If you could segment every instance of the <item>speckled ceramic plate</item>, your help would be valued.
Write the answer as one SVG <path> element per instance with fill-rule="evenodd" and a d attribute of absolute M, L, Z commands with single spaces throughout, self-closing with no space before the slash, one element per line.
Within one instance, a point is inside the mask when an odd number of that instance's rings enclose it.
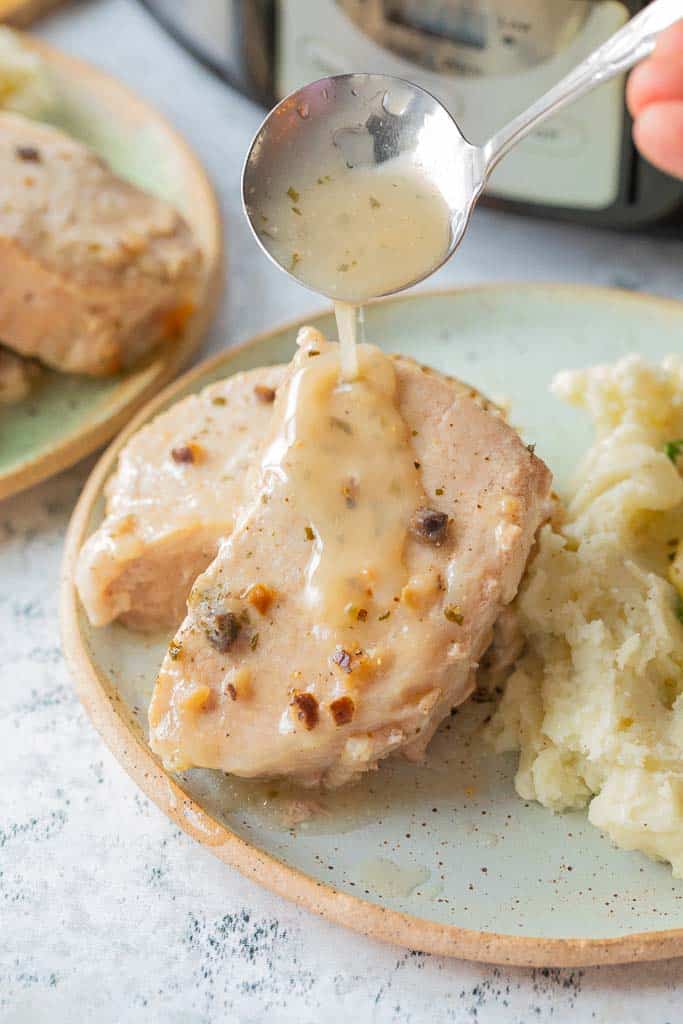
<path fill-rule="evenodd" d="M 499 757 L 482 747 L 479 732 L 491 706 L 473 703 L 448 720 L 433 741 L 425 767 L 395 761 L 348 790 L 319 797 L 315 818 L 291 827 L 287 819 L 295 794 L 284 784 L 243 782 L 204 770 L 170 777 L 146 746 L 146 707 L 168 637 L 143 638 L 116 625 L 97 631 L 89 628 L 72 584 L 75 561 L 83 541 L 103 518 L 102 487 L 131 431 L 174 400 L 224 375 L 291 357 L 297 325 L 289 325 L 218 357 L 184 378 L 144 410 L 98 464 L 76 508 L 67 541 L 62 609 L 64 646 L 81 699 L 107 743 L 140 786 L 182 828 L 251 878 L 327 917 L 374 936 L 422 950 L 499 963 L 566 965 L 630 961 L 683 954 L 683 882 L 672 880 L 669 867 L 616 849 L 578 813 L 554 816 L 539 806 L 521 802 L 511 786 L 516 759 Z M 590 439 L 589 427 L 579 413 L 548 395 L 550 377 L 561 367 L 580 367 L 637 350 L 654 359 L 682 348 L 683 304 L 621 292 L 565 287 L 510 285 L 431 295 L 418 294 L 373 305 L 367 312 L 368 337 L 375 342 L 462 377 L 495 398 L 510 400 L 512 420 L 554 469 L 560 488 Z M 324 331 L 335 332 L 329 313 L 309 320 Z"/>
<path fill-rule="evenodd" d="M 119 83 L 95 69 L 25 35 L 24 42 L 47 60 L 59 97 L 48 119 L 91 146 L 121 175 L 176 204 L 186 216 L 204 253 L 204 265 L 196 311 L 177 340 L 160 348 L 136 369 L 112 378 L 98 380 L 45 371 L 33 394 L 23 402 L 0 408 L 0 499 L 27 487 L 69 466 L 107 441 L 128 422 L 133 412 L 176 375 L 198 346 L 221 291 L 222 236 L 220 215 L 213 191 L 198 160 L 165 120 Z"/>

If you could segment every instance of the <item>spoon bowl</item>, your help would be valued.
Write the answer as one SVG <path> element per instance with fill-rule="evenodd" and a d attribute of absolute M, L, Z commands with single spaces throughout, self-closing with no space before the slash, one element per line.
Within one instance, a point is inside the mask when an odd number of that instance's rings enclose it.
<path fill-rule="evenodd" d="M 427 277 L 451 257 L 461 240 L 484 181 L 484 153 L 465 139 L 453 118 L 436 98 L 416 84 L 392 76 L 373 74 L 346 74 L 320 79 L 290 94 L 269 113 L 252 143 L 244 165 L 242 188 L 244 209 L 256 239 L 269 258 L 299 282 L 336 300 L 357 301 L 399 291 Z M 273 218 L 263 215 L 277 196 L 299 196 L 302 182 L 321 181 L 344 175 L 344 187 L 353 187 L 354 173 L 384 167 L 401 167 L 401 174 L 424 182 L 427 188 L 441 199 L 441 209 L 445 222 L 445 245 L 427 254 L 421 265 L 407 263 L 405 277 L 387 279 L 387 285 L 362 296 L 341 278 L 326 288 L 315 274 L 316 261 L 283 259 L 282 233 L 274 233 Z"/>

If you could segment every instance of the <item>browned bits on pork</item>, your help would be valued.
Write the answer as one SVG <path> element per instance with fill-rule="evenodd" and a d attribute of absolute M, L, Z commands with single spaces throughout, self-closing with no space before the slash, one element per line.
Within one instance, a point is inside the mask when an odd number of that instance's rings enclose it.
<path fill-rule="evenodd" d="M 210 710 L 215 704 L 215 699 L 212 691 L 206 684 L 195 688 L 182 699 L 182 707 L 189 712 L 196 713 Z"/>
<path fill-rule="evenodd" d="M 353 429 L 350 423 L 346 420 L 335 416 L 331 416 L 329 421 L 331 426 L 349 435 L 353 435 Z"/>
<path fill-rule="evenodd" d="M 168 651 L 169 657 L 173 660 L 177 660 L 180 656 L 182 652 L 182 644 L 173 641 L 169 646 Z"/>
<path fill-rule="evenodd" d="M 237 700 L 237 692 L 236 688 L 232 682 L 227 685 L 227 692 L 233 702 Z"/>
<path fill-rule="evenodd" d="M 30 146 L 17 146 L 15 152 L 18 159 L 27 162 L 40 163 L 42 160 L 40 152 L 36 147 Z"/>
<path fill-rule="evenodd" d="M 344 609 L 345 613 L 350 619 L 362 622 L 366 621 L 368 617 L 368 613 L 367 609 L 363 607 L 359 607 L 353 603 L 348 603 Z"/>
<path fill-rule="evenodd" d="M 203 623 L 205 633 L 210 643 L 221 653 L 226 653 L 236 641 L 240 633 L 242 626 L 237 616 L 231 612 L 224 612 L 206 616 Z"/>
<path fill-rule="evenodd" d="M 347 508 L 351 509 L 356 507 L 359 491 L 359 487 L 357 479 L 354 477 L 349 477 L 342 483 L 342 493 Z"/>
<path fill-rule="evenodd" d="M 179 464 L 194 464 L 201 461 L 203 453 L 203 449 L 198 445 L 193 443 L 186 444 L 174 447 L 171 451 L 171 457 L 173 461 Z"/>
<path fill-rule="evenodd" d="M 448 605 L 444 610 L 444 616 L 449 621 L 460 625 L 464 622 L 464 617 L 459 606 L 455 605 Z"/>
<path fill-rule="evenodd" d="M 318 724 L 319 718 L 318 699 L 312 694 L 308 692 L 298 692 L 293 695 L 291 704 L 297 708 L 297 718 L 302 721 L 307 731 L 311 730 Z"/>
<path fill-rule="evenodd" d="M 266 385 L 258 384 L 254 386 L 254 393 L 258 401 L 264 404 L 270 404 L 274 402 L 276 395 L 276 390 Z"/>
<path fill-rule="evenodd" d="M 136 515 L 131 513 L 123 517 L 114 523 L 109 530 L 112 537 L 120 537 L 132 533 L 136 528 L 138 523 L 138 519 Z"/>
<path fill-rule="evenodd" d="M 160 316 L 162 327 L 163 336 L 167 338 L 178 337 L 184 329 L 193 313 L 195 308 L 192 303 L 185 302 L 164 311 Z M 138 252 L 146 247 L 144 240 L 141 240 L 142 246 L 138 246 Z"/>
<path fill-rule="evenodd" d="M 418 508 L 413 516 L 410 525 L 410 532 L 419 539 L 430 544 L 439 545 L 445 540 L 448 528 L 448 518 L 447 514 L 428 508 Z"/>
<path fill-rule="evenodd" d="M 243 598 L 257 610 L 261 615 L 265 615 L 278 595 L 277 591 L 273 588 L 265 584 L 257 583 L 251 586 L 242 594 Z"/>
<path fill-rule="evenodd" d="M 351 656 L 348 651 L 341 647 L 337 647 L 332 657 L 332 660 L 340 669 L 348 674 L 352 671 L 351 662 Z"/>
<path fill-rule="evenodd" d="M 330 703 L 330 711 L 337 727 L 347 724 L 352 720 L 355 710 L 355 705 L 352 699 L 346 695 L 335 700 Z"/>
<path fill-rule="evenodd" d="M 189 445 L 184 445 L 175 447 L 171 451 L 172 460 L 178 463 L 194 463 L 194 458 L 193 453 Z"/>

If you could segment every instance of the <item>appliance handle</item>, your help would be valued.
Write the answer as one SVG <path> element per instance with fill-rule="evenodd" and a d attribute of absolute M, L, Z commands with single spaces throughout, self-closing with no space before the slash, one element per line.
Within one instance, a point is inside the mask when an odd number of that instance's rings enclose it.
<path fill-rule="evenodd" d="M 683 0 L 654 0 L 539 99 L 498 132 L 482 147 L 485 161 L 485 178 L 514 145 L 545 119 L 602 83 L 625 71 L 651 53 L 661 32 L 683 18 Z"/>

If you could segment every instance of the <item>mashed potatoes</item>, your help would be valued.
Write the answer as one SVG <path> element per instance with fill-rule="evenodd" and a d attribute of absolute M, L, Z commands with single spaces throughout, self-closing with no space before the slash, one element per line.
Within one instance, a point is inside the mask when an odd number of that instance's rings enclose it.
<path fill-rule="evenodd" d="M 510 679 L 487 734 L 498 751 L 520 750 L 516 787 L 520 795 L 557 811 L 589 805 L 589 821 L 610 835 L 617 845 L 671 862 L 675 876 L 683 877 L 683 604 L 669 578 L 683 579 L 683 543 L 677 558 L 679 538 L 683 538 L 683 482 L 676 465 L 678 447 L 666 443 L 683 438 L 683 360 L 671 357 L 656 368 L 631 355 L 615 365 L 559 374 L 552 387 L 559 396 L 587 410 L 595 423 L 598 438 L 579 466 L 575 491 L 560 533 L 546 525 L 518 602 L 527 648 Z"/>
<path fill-rule="evenodd" d="M 0 27 L 0 109 L 39 119 L 47 115 L 55 103 L 55 91 L 47 69 L 41 58 L 27 49 L 21 42 L 20 37 L 9 28 Z"/>

